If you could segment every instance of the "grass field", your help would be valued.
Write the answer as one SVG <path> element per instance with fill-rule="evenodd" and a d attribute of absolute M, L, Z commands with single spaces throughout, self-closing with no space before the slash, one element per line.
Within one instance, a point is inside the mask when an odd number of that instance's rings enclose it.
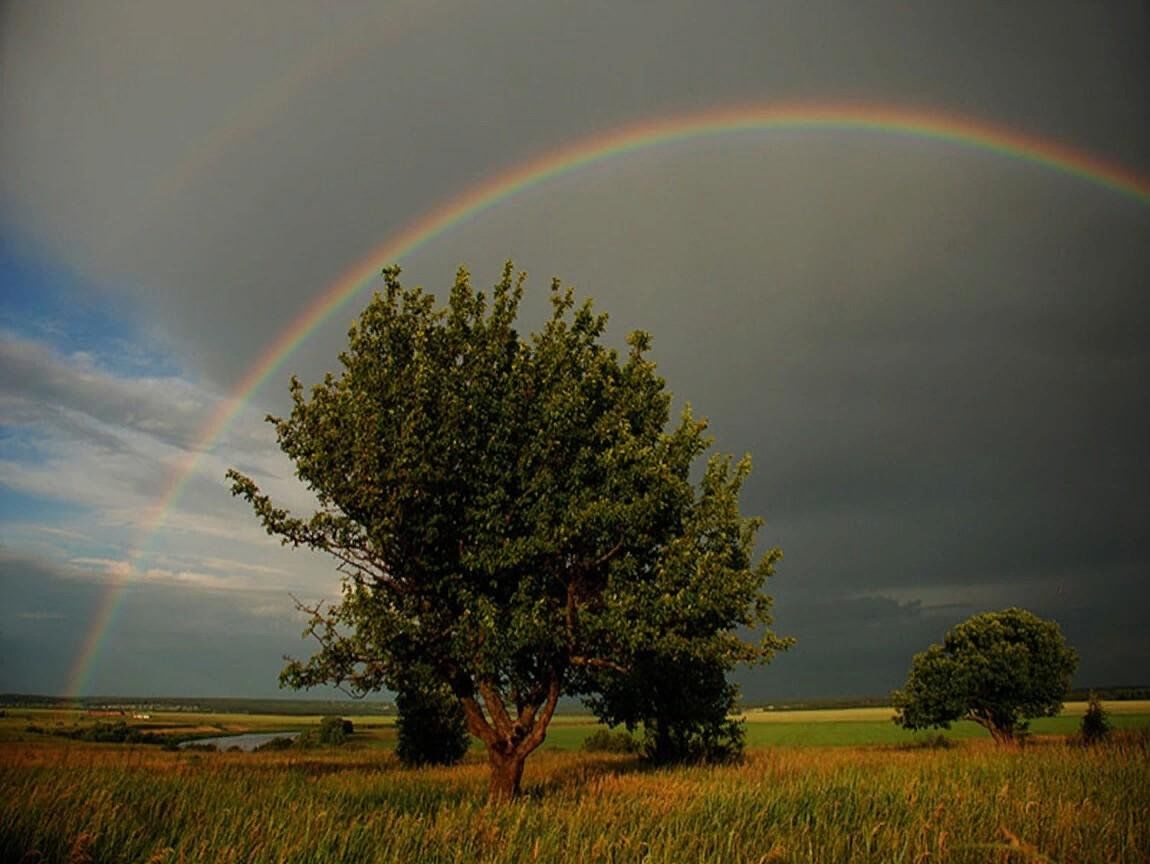
<path fill-rule="evenodd" d="M 938 738 L 939 731 L 910 732 L 893 725 L 891 708 L 772 711 L 757 709 L 744 714 L 747 743 L 750 748 L 783 745 L 812 746 L 910 745 Z M 206 737 L 249 732 L 299 731 L 318 724 L 321 716 L 180 712 L 154 712 L 146 719 L 123 718 L 132 725 L 145 731 Z M 48 731 L 120 719 L 114 716 L 96 716 L 80 711 L 62 711 L 43 709 L 16 709 L 0 720 L 0 741 L 34 741 L 42 737 L 25 732 L 27 726 L 36 726 Z M 585 715 L 558 715 L 552 723 L 544 746 L 548 749 L 579 750 L 584 739 L 601 727 L 593 717 Z M 352 716 L 357 732 L 354 742 L 360 746 L 394 746 L 394 716 Z M 1150 728 L 1150 700 L 1107 703 L 1106 709 L 1116 729 Z M 1034 735 L 1068 735 L 1074 733 L 1086 708 L 1085 702 L 1068 702 L 1059 717 L 1034 720 L 1030 728 Z M 990 738 L 982 728 L 970 722 L 959 722 L 941 734 L 956 740 Z"/>
<path fill-rule="evenodd" d="M 388 718 L 359 719 L 351 748 L 247 754 L 165 752 L 154 746 L 94 745 L 24 731 L 29 723 L 72 725 L 78 717 L 19 710 L 0 720 L 0 861 L 18 862 L 34 849 L 42 862 L 252 862 L 683 862 L 983 862 L 988 861 L 1145 862 L 1150 851 L 1150 732 L 1124 731 L 1105 747 L 1083 748 L 1042 730 L 1027 748 L 997 748 L 984 740 L 962 740 L 948 748 L 915 747 L 913 735 L 891 743 L 889 709 L 826 712 L 754 712 L 746 718 L 751 750 L 742 766 L 650 770 L 631 757 L 586 754 L 575 750 L 596 725 L 587 717 L 558 718 L 545 749 L 528 760 L 524 800 L 494 811 L 485 805 L 486 765 L 475 750 L 463 765 L 446 769 L 403 770 L 388 751 L 393 732 Z M 300 728 L 316 718 L 231 715 L 179 716 L 132 721 L 221 732 Z M 1150 703 L 1108 705 L 1116 725 L 1150 726 Z M 1065 717 L 1043 722 L 1075 726 L 1080 710 L 1071 704 Z"/>
<path fill-rule="evenodd" d="M 910 732 L 894 725 L 890 707 L 802 711 L 752 711 L 745 715 L 748 747 L 779 745 L 810 746 L 907 745 L 937 739 L 939 731 Z M 1031 722 L 1030 733 L 1039 736 L 1067 736 L 1075 732 L 1087 707 L 1085 702 L 1066 703 L 1060 717 L 1040 718 Z M 1150 700 L 1107 703 L 1106 708 L 1114 728 L 1123 729 L 1150 728 Z M 975 739 L 989 739 L 988 733 L 974 722 L 958 722 L 941 734 L 952 740 Z"/>

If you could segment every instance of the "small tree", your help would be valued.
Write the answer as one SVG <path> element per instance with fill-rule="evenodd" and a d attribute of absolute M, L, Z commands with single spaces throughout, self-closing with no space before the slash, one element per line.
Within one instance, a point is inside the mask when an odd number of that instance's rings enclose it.
<path fill-rule="evenodd" d="M 742 756 L 745 736 L 742 723 L 731 716 L 736 707 L 738 688 L 726 679 L 724 667 L 719 662 L 701 660 L 688 656 L 660 656 L 645 652 L 638 656 L 630 673 L 626 675 L 604 675 L 601 690 L 589 699 L 589 704 L 599 717 L 609 724 L 625 724 L 631 732 L 641 725 L 643 732 L 643 754 L 645 759 L 656 764 L 734 761 Z"/>
<path fill-rule="evenodd" d="M 318 734 L 318 740 L 320 744 L 336 746 L 344 744 L 354 728 L 354 723 L 339 716 L 329 715 L 321 718 Z"/>
<path fill-rule="evenodd" d="M 352 722 L 337 716 L 329 715 L 321 718 L 319 725 L 303 731 L 295 740 L 295 746 L 302 748 L 308 748 L 320 746 L 339 746 L 344 744 L 354 728 Z"/>
<path fill-rule="evenodd" d="M 398 710 L 396 755 L 403 764 L 411 766 L 456 764 L 465 756 L 470 744 L 466 720 L 459 701 L 447 686 L 425 675 L 411 679 L 397 691 L 396 704 Z"/>
<path fill-rule="evenodd" d="M 985 727 L 997 743 L 1011 743 L 1016 733 L 1027 729 L 1026 718 L 1053 716 L 1059 712 L 1077 662 L 1077 653 L 1066 645 L 1058 625 L 1019 608 L 976 615 L 948 631 L 942 645 L 936 644 L 915 656 L 905 688 L 892 694 L 896 710 L 895 723 L 909 729 L 946 728 L 957 719 L 969 719 Z"/>
<path fill-rule="evenodd" d="M 287 665 L 280 682 L 297 688 L 336 682 L 356 694 L 378 690 L 416 666 L 424 668 L 460 700 L 470 731 L 488 750 L 491 800 L 504 800 L 518 794 L 525 760 L 542 743 L 561 694 L 584 695 L 597 688 L 596 672 L 629 673 L 639 652 L 688 657 L 726 669 L 736 662 L 766 662 L 787 643 L 769 631 L 771 599 L 761 590 L 779 553 L 753 554 L 759 520 L 742 516 L 737 499 L 751 463 L 714 455 L 692 481 L 692 465 L 709 447 L 704 424 L 685 410 L 678 424 L 669 422 L 670 395 L 647 355 L 650 337 L 632 332 L 626 357 L 601 343 L 607 319 L 553 282 L 551 316 L 540 332 L 523 338 L 515 328 L 523 281 L 508 264 L 491 294 L 474 290 L 462 269 L 443 309 L 423 290 L 400 285 L 398 267 L 384 271 L 385 284 L 350 330 L 340 376 L 329 375 L 309 392 L 293 378 L 291 416 L 273 419 L 280 445 L 318 501 L 321 509 L 304 519 L 276 506 L 250 477 L 231 470 L 232 492 L 248 500 L 267 531 L 289 545 L 315 548 L 334 556 L 344 577 L 341 603 L 307 608 L 320 650 L 308 660 Z"/>
<path fill-rule="evenodd" d="M 1087 710 L 1081 719 L 1080 732 L 1082 742 L 1086 744 L 1094 744 L 1103 741 L 1109 736 L 1112 726 L 1107 713 L 1104 709 L 1101 701 L 1092 690 L 1089 695 L 1089 702 Z"/>

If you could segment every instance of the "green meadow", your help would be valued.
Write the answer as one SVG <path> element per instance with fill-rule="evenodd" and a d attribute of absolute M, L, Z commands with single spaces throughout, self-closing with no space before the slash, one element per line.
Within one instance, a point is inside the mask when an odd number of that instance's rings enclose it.
<path fill-rule="evenodd" d="M 459 767 L 412 770 L 401 767 L 390 751 L 395 736 L 391 717 L 355 717 L 356 732 L 343 748 L 253 753 L 166 751 L 155 745 L 91 744 L 48 734 L 106 720 L 75 712 L 15 710 L 0 721 L 0 860 L 16 862 L 230 862 L 252 864 L 299 862 L 915 862 L 1145 862 L 1150 845 L 1150 702 L 1108 705 L 1117 732 L 1106 745 L 1085 748 L 1070 738 L 1084 706 L 1069 703 L 1063 716 L 1037 722 L 1023 748 L 996 748 L 979 729 L 957 724 L 942 747 L 935 735 L 912 735 L 892 725 L 889 708 L 822 711 L 753 711 L 746 714 L 749 754 L 741 765 L 653 770 L 632 757 L 582 752 L 582 740 L 599 727 L 590 717 L 557 717 L 546 744 L 527 764 L 524 800 L 493 809 L 486 804 L 487 768 L 478 748 Z M 172 735 L 295 730 L 316 723 L 318 717 L 178 713 L 126 721 Z"/>

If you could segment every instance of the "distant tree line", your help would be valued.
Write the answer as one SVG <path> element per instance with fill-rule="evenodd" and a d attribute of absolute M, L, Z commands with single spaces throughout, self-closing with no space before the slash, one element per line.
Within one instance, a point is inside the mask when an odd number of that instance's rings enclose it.
<path fill-rule="evenodd" d="M 395 716 L 397 707 L 391 702 L 361 699 L 330 700 L 308 699 L 273 699 L 173 697 L 62 697 L 32 694 L 2 693 L 0 697 L 0 706 L 11 708 L 37 708 L 85 711 L 157 711 L 226 714 L 266 714 L 299 716 L 330 715 Z"/>

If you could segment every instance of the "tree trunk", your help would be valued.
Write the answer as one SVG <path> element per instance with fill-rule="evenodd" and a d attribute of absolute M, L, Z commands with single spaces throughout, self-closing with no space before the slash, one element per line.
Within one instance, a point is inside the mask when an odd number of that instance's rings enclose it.
<path fill-rule="evenodd" d="M 505 701 L 493 684 L 488 681 L 479 682 L 476 688 L 481 695 L 486 713 L 473 692 L 465 692 L 459 695 L 470 732 L 480 739 L 486 747 L 491 771 L 489 782 L 489 804 L 506 803 L 519 795 L 525 762 L 528 756 L 543 743 L 561 691 L 561 675 L 552 669 L 545 699 L 541 705 L 537 703 L 519 706 L 517 718 L 513 721 L 506 709 Z"/>
<path fill-rule="evenodd" d="M 996 744 L 1002 746 L 1014 743 L 1014 736 L 1012 728 L 999 725 L 989 718 L 984 719 L 976 718 L 974 719 L 987 730 Z"/>
<path fill-rule="evenodd" d="M 999 745 L 1009 745 L 1015 743 L 1013 729 L 997 726 L 991 723 L 988 727 L 994 741 Z"/>
<path fill-rule="evenodd" d="M 489 749 L 489 760 L 491 771 L 489 782 L 489 803 L 505 803 L 515 798 L 520 794 L 522 777 L 527 754 L 516 750 L 508 754 L 502 754 L 493 749 Z"/>
<path fill-rule="evenodd" d="M 996 744 L 1000 745 L 1009 745 L 1015 743 L 1014 732 L 1014 726 L 1003 723 L 996 719 L 993 713 L 988 710 L 982 710 L 976 711 L 972 709 L 967 714 L 965 719 L 972 720 L 987 730 Z"/>
<path fill-rule="evenodd" d="M 650 761 L 657 765 L 669 763 L 674 752 L 669 727 L 665 724 L 656 719 L 651 719 L 648 728 L 654 730 L 649 740 L 653 739 L 654 743 L 651 751 L 646 754 Z"/>

